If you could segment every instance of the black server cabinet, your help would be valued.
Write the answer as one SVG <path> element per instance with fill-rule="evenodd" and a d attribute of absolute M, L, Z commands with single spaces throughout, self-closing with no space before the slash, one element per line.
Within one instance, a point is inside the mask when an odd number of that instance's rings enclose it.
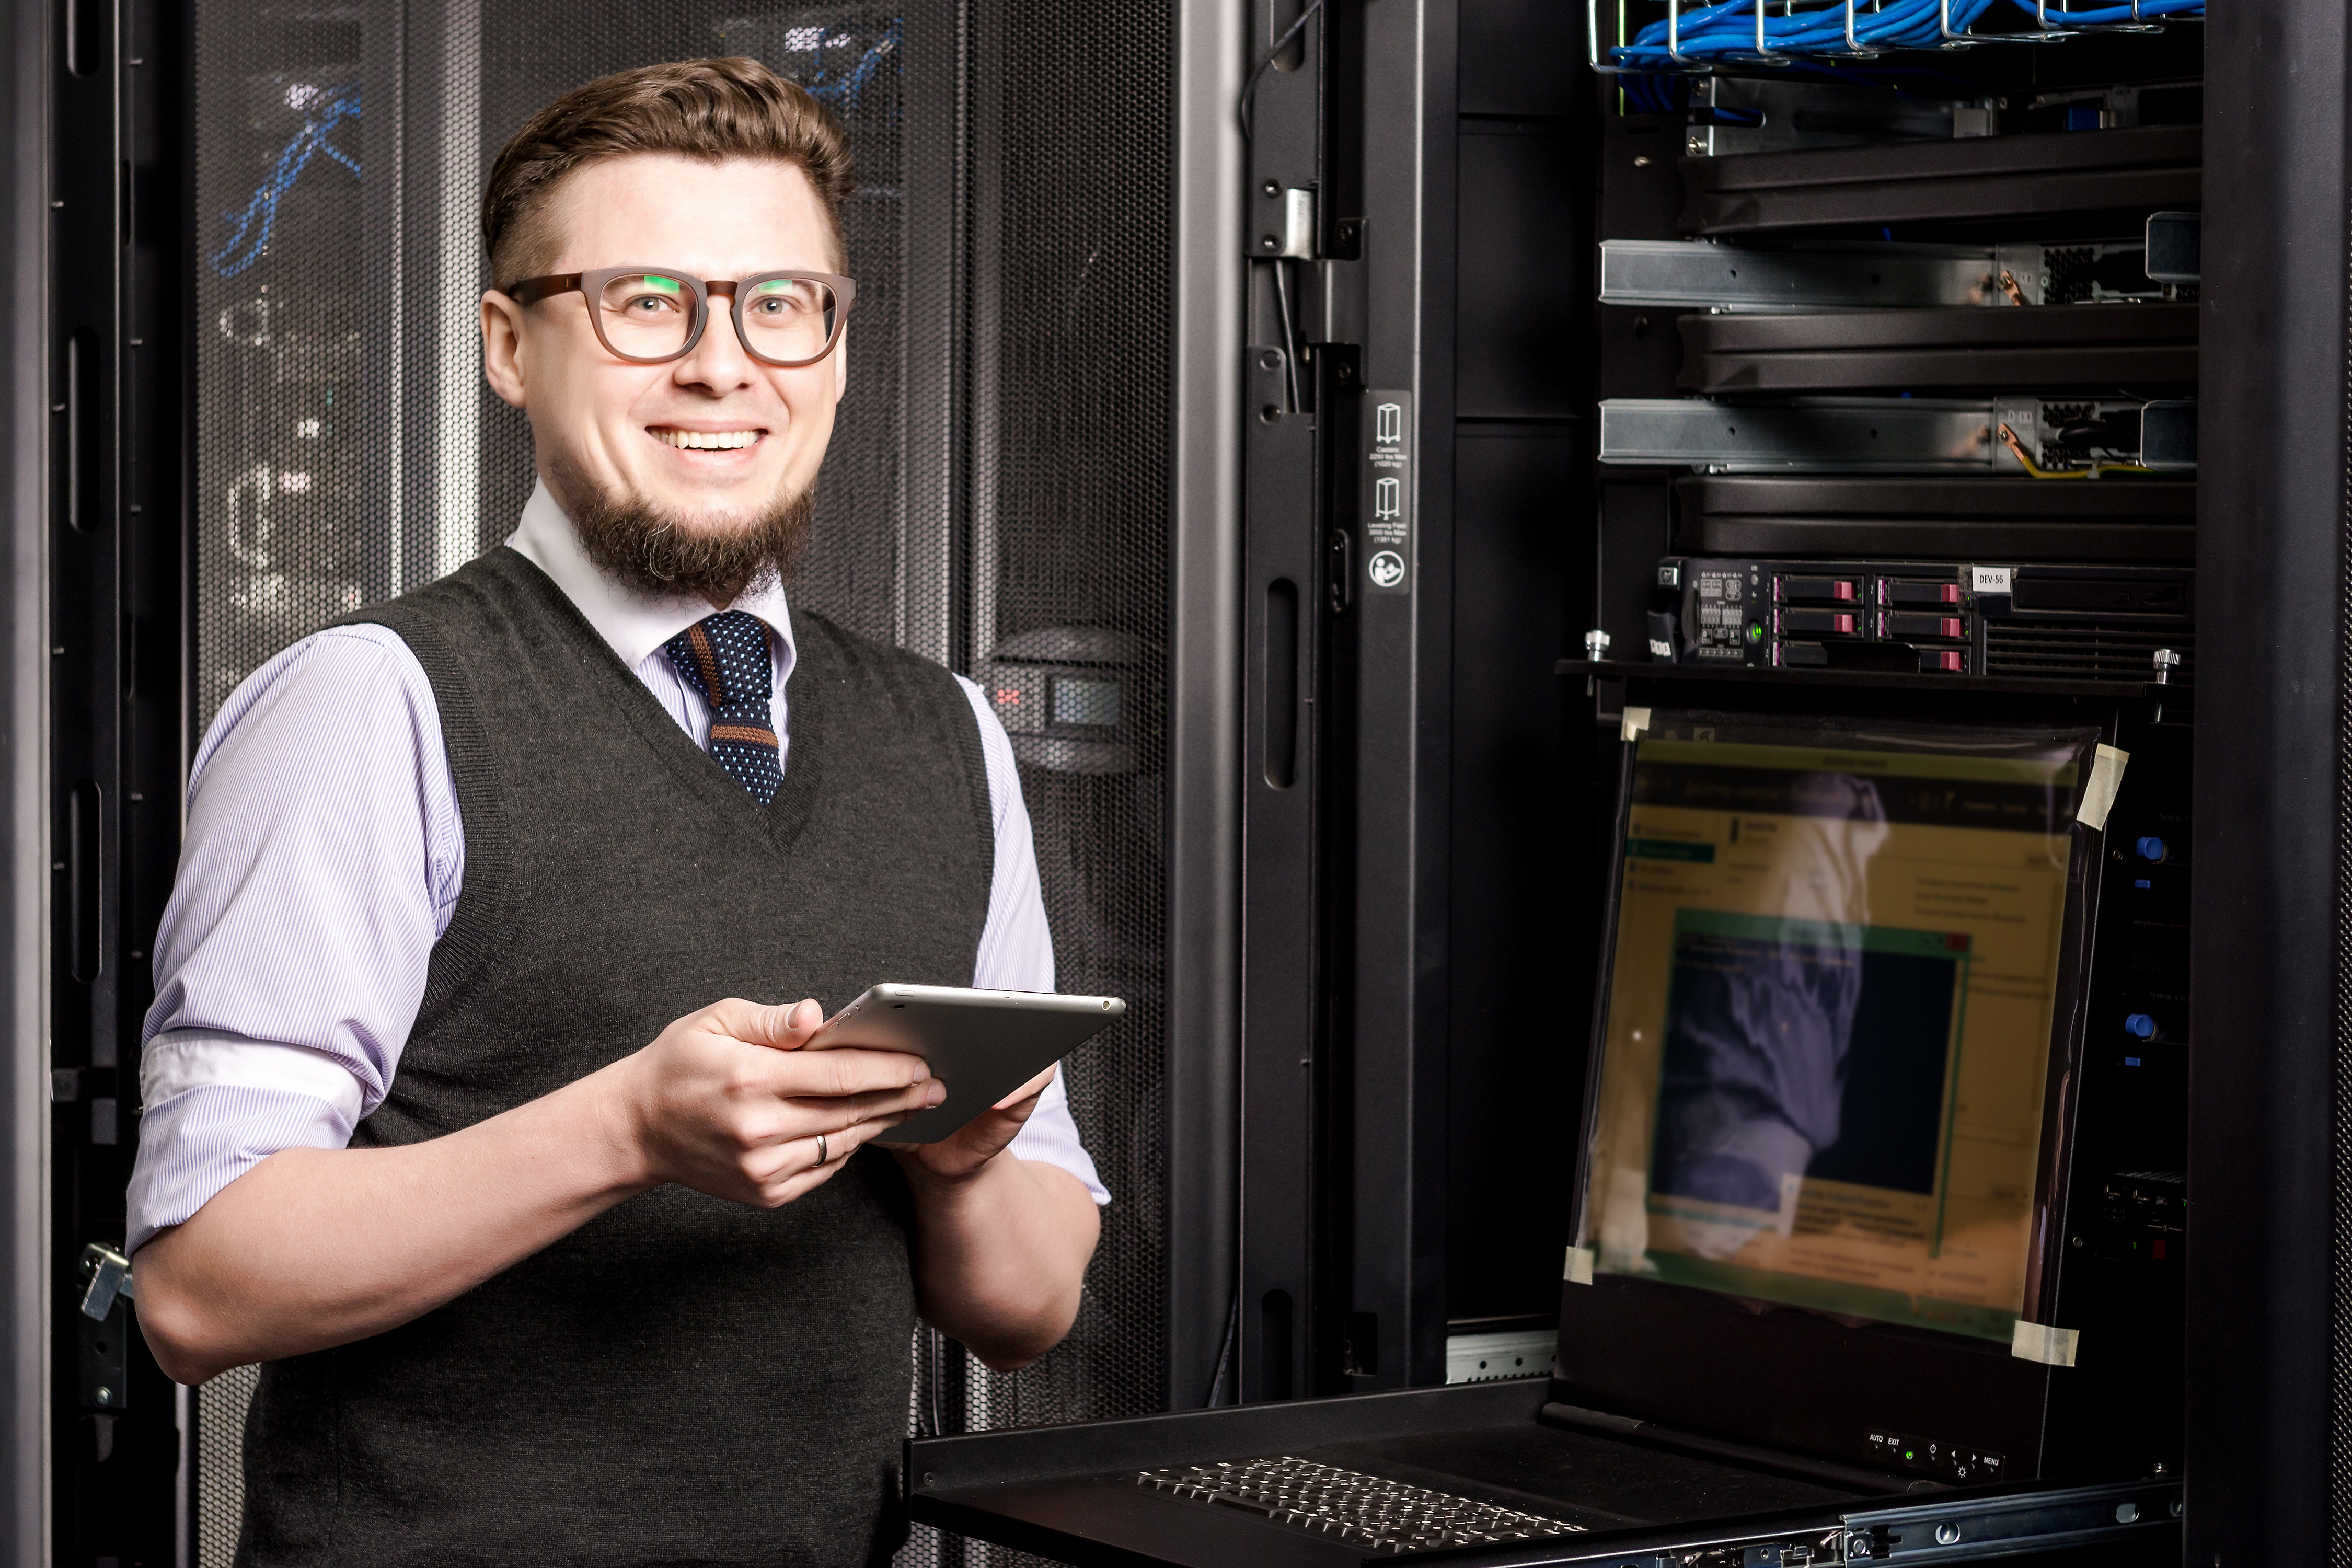
<path fill-rule="evenodd" d="M 1238 1393 L 1244 1401 L 1362 1392 L 1444 1382 L 1448 1342 L 1495 1332 L 1549 1333 L 1568 1224 L 1569 1167 L 1552 1110 L 1580 1093 L 1580 1056 L 1559 1048 L 1589 1008 L 1598 907 L 1586 896 L 1602 762 L 1552 665 L 1581 629 L 1592 564 L 1573 521 L 1589 479 L 1591 104 L 1590 81 L 1560 65 L 1580 37 L 1567 11 L 1508 0 L 1421 8 L 1258 5 L 1249 13 L 1248 58 L 1268 62 L 1246 97 L 1244 438 L 1246 732 L 1244 798 L 1242 1265 Z"/>
<path fill-rule="evenodd" d="M 2259 1556 L 2342 1555 L 2352 1532 L 2352 1391 L 2347 1351 L 2352 1140 L 2347 948 L 2347 137 L 2352 103 L 2341 7 L 2270 0 L 2216 9 L 2210 26 L 2207 135 L 2209 247 L 2203 403 L 2213 422 L 2201 473 L 2200 563 L 2209 611 L 2201 700 L 2225 720 L 2225 743 L 2199 748 L 2195 810 L 2202 862 L 2193 956 L 2195 1029 L 2208 1047 L 2193 1062 L 2190 1156 L 2197 1185 L 2189 1223 L 2187 1563 L 2203 1568 Z"/>
<path fill-rule="evenodd" d="M 1241 1400 L 1254 1404 L 1423 1385 L 1374 1402 L 1107 1426 L 1098 1433 L 917 1445 L 944 1491 L 917 1513 L 1089 1562 L 1151 1555 L 1146 1515 L 1100 1491 L 1149 1470 L 1202 1507 L 1213 1486 L 1183 1467 L 1345 1447 L 1349 1423 L 1443 1423 L 1448 1340 L 1554 1321 L 1578 1132 L 1545 1112 L 1580 1085 L 1622 744 L 1648 704 L 1949 720 L 2070 714 L 2136 754 L 2091 877 L 2107 909 L 2064 1089 L 2073 1207 L 2051 1218 L 2053 1245 L 2080 1250 L 2042 1306 L 2103 1324 L 2103 1370 L 2054 1383 L 2033 1417 L 2036 1475 L 2132 1471 L 2165 1489 L 2179 1475 L 2182 1199 L 2191 1031 L 2199 1075 L 2240 1071 L 2209 1026 L 2205 963 L 2189 969 L 2190 913 L 2213 910 L 2201 804 L 2189 809 L 2191 718 L 2216 711 L 2202 662 L 2243 623 L 2196 573 L 2234 498 L 2187 475 L 2164 421 L 2187 416 L 2223 308 L 2168 268 L 2116 270 L 2151 216 L 2201 205 L 2200 103 L 2259 89 L 2205 62 L 2200 23 L 1794 69 L 1621 77 L 1583 69 L 1585 54 L 1667 7 L 1542 7 L 1466 0 L 1412 11 L 1273 0 L 1245 18 L 1238 191 L 1251 282 L 1238 353 L 1244 389 Z M 1859 297 L 1766 318 L 1612 294 L 1609 241 L 1727 257 L 1920 245 L 1985 256 L 1986 310 L 1941 296 L 1845 317 Z M 1766 420 L 1811 395 L 1885 399 L 1889 427 L 1981 397 L 1981 476 L 1846 450 L 1746 454 L 1642 449 L 1612 430 L 1700 394 Z M 1780 1425 L 1760 1376 L 1707 1405 L 1703 1376 L 1612 1385 L 1612 1346 L 1654 1374 L 1664 1353 L 1590 1304 L 1546 1398 L 1731 1439 Z M 1799 602 L 1762 658 L 1706 667 L 1682 570 L 1737 558 L 1760 574 L 1888 585 L 1871 618 Z M 1162 1561 L 1244 1550 L 1242 1535 L 1171 1519 Z M 1997 246 L 2042 246 L 2062 273 L 2010 286 Z M 2126 437 L 2137 480 L 2063 483 Z M 2305 18 L 2263 39 L 2340 47 Z M 2269 197 L 2251 195 L 2239 225 L 2282 222 Z M 2335 231 L 2319 272 L 2342 281 Z M 2028 6 L 1993 30 L 2036 30 Z M 1979 585 L 1972 562 L 2012 561 Z M 2325 331 L 2305 351 L 2341 361 Z"/>
<path fill-rule="evenodd" d="M 1006 714 L 1034 828 L 1061 986 L 1124 995 L 1128 1022 L 1068 1074 L 1074 1112 L 1114 1198 L 1072 1338 L 1033 1369 L 995 1376 L 932 1335 L 909 1347 L 922 1430 L 958 1430 L 1139 1413 L 1210 1396 L 1233 1304 L 1232 1123 L 1234 659 L 1233 388 L 1201 367 L 1184 324 L 1230 313 L 1239 268 L 1186 262 L 1177 240 L 1205 225 L 1177 138 L 1194 7 L 1146 4 L 1078 17 L 962 0 L 562 8 L 371 0 L 352 5 L 58 0 L 9 12 L 25 42 L 13 190 L 41 202 L 38 237 L 12 259 L 45 406 L 20 476 L 40 483 L 45 512 L 20 561 L 46 582 L 46 731 L 10 728 L 42 756 L 50 1038 L 37 1066 L 47 1141 L 45 1243 L 46 1355 L 47 1490 L 17 1500 L 63 1563 L 226 1563 L 236 1544 L 240 1428 L 252 1368 L 176 1391 L 145 1356 L 131 1301 L 85 1318 L 83 1248 L 123 1242 L 123 1188 L 137 1140 L 140 1026 L 152 994 L 146 956 L 173 877 L 187 768 L 222 700 L 272 653 L 337 616 L 433 578 L 504 539 L 532 482 L 526 426 L 480 384 L 473 302 L 486 280 L 476 209 L 499 142 L 547 97 L 604 72 L 659 59 L 748 53 L 811 89 L 845 121 L 860 172 L 845 221 L 860 293 L 847 399 L 823 477 L 815 542 L 789 585 L 795 601 L 970 674 Z M 1116 720 L 1028 712 L 1061 679 L 1118 686 Z"/>
<path fill-rule="evenodd" d="M 96 1318 L 84 1313 L 87 1246 L 122 1241 L 123 1192 L 135 1146 L 139 1026 L 152 994 L 144 960 L 176 863 L 187 707 L 180 677 L 188 633 L 186 583 L 190 292 L 186 272 L 186 14 L 170 6 L 84 3 L 51 7 L 46 79 L 47 342 L 37 350 L 47 374 L 45 559 L 47 983 L 47 1057 L 38 1066 L 47 1110 L 47 1259 L 48 1533 L 58 1558 L 158 1564 L 174 1559 L 179 1533 L 173 1481 L 184 1460 L 185 1401 L 146 1356 L 124 1303 Z"/>

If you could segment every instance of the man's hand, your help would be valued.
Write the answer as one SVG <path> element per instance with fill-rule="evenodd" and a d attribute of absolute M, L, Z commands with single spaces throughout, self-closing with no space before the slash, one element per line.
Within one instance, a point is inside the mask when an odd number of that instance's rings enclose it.
<path fill-rule="evenodd" d="M 826 1181 L 856 1146 L 945 1095 L 919 1058 L 865 1050 L 798 1051 L 822 1017 L 814 1003 L 769 1007 L 730 999 L 676 1021 L 650 1045 L 546 1096 L 435 1140 L 388 1148 L 280 1150 L 229 1184 L 184 1223 L 163 1231 L 138 1252 L 139 1319 L 165 1373 L 191 1384 L 229 1367 L 326 1348 L 388 1331 L 433 1310 L 640 1193 L 673 1181 L 726 1199 L 775 1207 Z"/>
<path fill-rule="evenodd" d="M 944 1098 L 945 1090 L 919 1056 L 851 1047 L 803 1053 L 798 1048 L 824 1020 L 814 1000 L 767 1006 L 732 998 L 676 1021 L 651 1044 L 605 1070 L 632 1147 L 640 1152 L 646 1187 L 674 1182 L 718 1197 L 769 1208 L 790 1203 L 829 1179 L 856 1147 Z M 1017 1119 L 995 1147 L 1010 1142 Z"/>
<path fill-rule="evenodd" d="M 921 1315 L 998 1371 L 1027 1364 L 1064 1338 L 1076 1318 L 1085 1270 L 1098 1237 L 1099 1220 L 1093 1200 L 1076 1176 L 1051 1164 L 1024 1161 L 1004 1152 L 1055 1077 L 1050 1068 L 948 1138 L 930 1144 L 885 1143 L 904 1168 L 916 1198 L 916 1278 Z"/>
<path fill-rule="evenodd" d="M 926 1144 L 883 1142 L 898 1157 L 911 1181 L 919 1185 L 940 1182 L 953 1184 L 971 1180 L 992 1159 L 1006 1149 L 1034 1112 L 1040 1098 L 1054 1079 L 1058 1067 L 1050 1067 L 946 1139 Z"/>

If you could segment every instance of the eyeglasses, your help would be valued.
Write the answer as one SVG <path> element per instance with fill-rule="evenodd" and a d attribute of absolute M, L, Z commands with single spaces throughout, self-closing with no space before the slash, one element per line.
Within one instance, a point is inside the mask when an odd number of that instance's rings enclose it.
<path fill-rule="evenodd" d="M 697 346 L 708 324 L 710 295 L 727 294 L 738 338 L 752 359 L 781 368 L 795 368 L 820 362 L 836 346 L 856 296 L 856 281 L 845 276 L 803 271 L 762 274 L 739 280 L 702 280 L 653 268 L 631 266 L 527 279 L 508 292 L 521 306 L 575 289 L 588 300 L 590 321 L 603 345 L 614 356 L 634 363 L 662 363 L 685 356 Z"/>

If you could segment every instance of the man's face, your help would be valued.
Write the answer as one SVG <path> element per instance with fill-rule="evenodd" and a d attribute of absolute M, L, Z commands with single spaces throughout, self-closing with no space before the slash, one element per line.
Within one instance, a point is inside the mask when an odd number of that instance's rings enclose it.
<path fill-rule="evenodd" d="M 724 296 L 712 296 L 709 323 L 693 352 L 663 364 L 632 364 L 607 353 L 591 328 L 586 297 L 573 290 L 523 307 L 494 291 L 482 303 L 487 376 L 497 393 L 529 412 L 541 476 L 570 510 L 598 498 L 630 500 L 688 534 L 740 531 L 814 485 L 846 379 L 846 340 L 816 364 L 783 370 L 750 358 L 740 342 Z M 639 264 L 698 279 L 732 279 L 792 268 L 839 271 L 824 212 L 803 172 L 792 164 L 762 161 L 702 162 L 671 154 L 638 154 L 592 164 L 571 174 L 556 188 L 548 216 L 562 242 L 550 273 Z M 716 437 L 735 445 L 695 446 Z"/>

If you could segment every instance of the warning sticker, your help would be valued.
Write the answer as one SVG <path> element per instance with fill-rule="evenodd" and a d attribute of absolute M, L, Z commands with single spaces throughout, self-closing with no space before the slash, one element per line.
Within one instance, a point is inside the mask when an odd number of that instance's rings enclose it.
<path fill-rule="evenodd" d="M 1363 395 L 1365 457 L 1362 473 L 1361 518 L 1365 542 L 1365 586 L 1370 593 L 1409 594 L 1412 545 L 1413 484 L 1410 456 L 1413 432 L 1412 394 L 1407 392 L 1370 390 Z"/>

